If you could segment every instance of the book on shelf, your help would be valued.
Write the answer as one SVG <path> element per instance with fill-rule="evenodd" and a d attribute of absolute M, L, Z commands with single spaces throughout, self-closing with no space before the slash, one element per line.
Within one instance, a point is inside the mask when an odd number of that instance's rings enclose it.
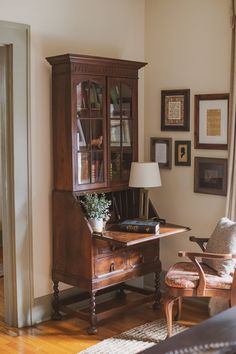
<path fill-rule="evenodd" d="M 139 220 L 129 219 L 120 223 L 119 226 L 120 230 L 129 232 L 144 233 L 149 233 L 154 234 L 159 232 L 159 223 L 158 221 L 148 220 Z"/>

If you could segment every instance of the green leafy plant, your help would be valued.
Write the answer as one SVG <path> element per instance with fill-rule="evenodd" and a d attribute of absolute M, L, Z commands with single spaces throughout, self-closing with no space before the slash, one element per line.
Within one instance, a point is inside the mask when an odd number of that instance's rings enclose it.
<path fill-rule="evenodd" d="M 92 219 L 105 219 L 109 217 L 109 206 L 111 205 L 111 201 L 107 199 L 106 198 L 104 193 L 100 194 L 100 196 L 96 193 L 92 193 L 94 194 L 86 194 L 83 200 L 81 200 L 81 204 L 82 204 L 85 210 L 88 217 Z"/>

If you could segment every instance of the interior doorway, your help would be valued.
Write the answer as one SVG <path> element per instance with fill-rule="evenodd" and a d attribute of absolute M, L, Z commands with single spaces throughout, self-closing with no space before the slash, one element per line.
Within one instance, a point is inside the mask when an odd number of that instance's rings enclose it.
<path fill-rule="evenodd" d="M 1 152 L 2 230 L 2 241 L 4 272 L 3 282 L 4 288 L 4 320 L 9 326 L 22 327 L 32 325 L 33 292 L 32 257 L 32 241 L 31 222 L 32 218 L 31 205 L 31 179 L 30 146 L 30 104 L 29 51 L 29 26 L 21 24 L 0 21 L 0 114 Z"/>
<path fill-rule="evenodd" d="M 1 116 L 0 133 L 0 143 L 1 157 L 2 157 L 2 144 L 3 122 L 3 111 L 7 110 L 7 82 L 9 78 L 9 72 L 8 74 L 9 69 L 7 66 L 6 55 L 7 57 L 7 48 L 3 46 L 0 46 L 0 95 L 1 113 L 0 118 Z M 3 250 L 3 215 L 2 211 L 3 205 L 3 195 L 2 190 L 3 192 L 2 170 L 2 158 L 1 158 L 0 169 L 0 322 L 5 322 L 5 311 L 4 306 L 5 308 L 4 285 Z"/>
<path fill-rule="evenodd" d="M 4 306 L 5 302 L 4 291 L 4 275 L 3 258 L 3 251 L 2 234 L 2 223 L 1 221 L 0 239 L 0 322 L 5 322 L 5 311 Z M 2 219 L 1 220 L 2 222 Z"/>

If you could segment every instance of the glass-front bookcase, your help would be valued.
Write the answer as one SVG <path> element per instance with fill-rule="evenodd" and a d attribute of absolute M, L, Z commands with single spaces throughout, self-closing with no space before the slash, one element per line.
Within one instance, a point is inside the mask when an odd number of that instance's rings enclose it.
<path fill-rule="evenodd" d="M 128 184 L 131 162 L 138 160 L 138 107 L 138 70 L 147 64 L 133 61 L 74 54 L 66 54 L 48 58 L 47 59 L 52 66 L 52 75 L 53 159 L 54 189 L 82 193 L 86 191 L 113 191 L 126 188 Z"/>

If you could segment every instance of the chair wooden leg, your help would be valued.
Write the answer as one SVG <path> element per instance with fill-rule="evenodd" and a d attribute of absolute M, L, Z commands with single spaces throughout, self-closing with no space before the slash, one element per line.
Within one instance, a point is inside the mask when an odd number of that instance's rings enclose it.
<path fill-rule="evenodd" d="M 231 295 L 231 299 L 229 301 L 229 307 L 232 307 L 236 305 L 236 297 Z"/>
<path fill-rule="evenodd" d="M 182 311 L 182 297 L 179 297 L 177 300 L 177 312 L 174 318 L 175 321 L 178 321 L 180 319 Z"/>
<path fill-rule="evenodd" d="M 176 298 L 166 298 L 164 301 L 164 309 L 167 322 L 167 338 L 172 336 L 172 314 L 173 306 L 175 299 Z"/>

